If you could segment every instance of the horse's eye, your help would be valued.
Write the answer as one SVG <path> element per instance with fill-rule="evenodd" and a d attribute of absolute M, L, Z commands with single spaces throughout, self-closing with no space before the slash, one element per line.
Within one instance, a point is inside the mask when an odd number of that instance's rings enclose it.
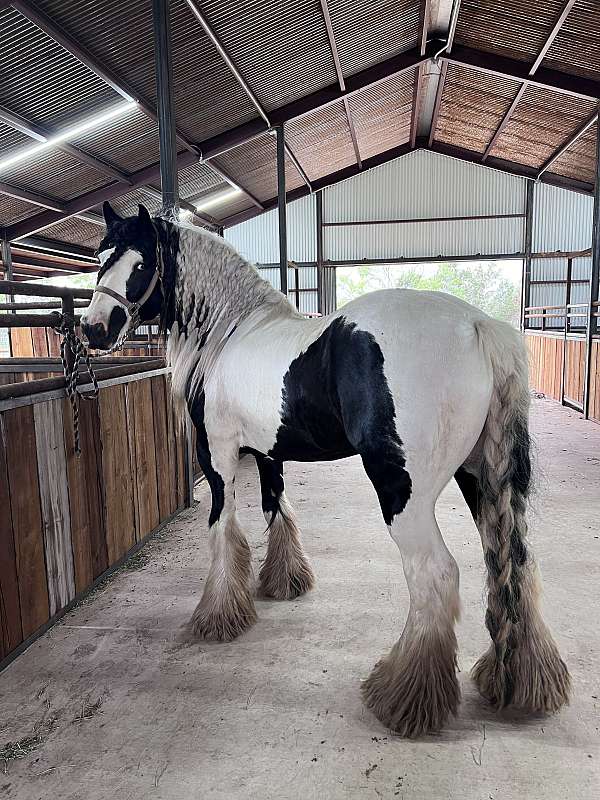
<path fill-rule="evenodd" d="M 144 269 L 144 266 L 143 262 L 135 265 L 135 269 L 136 271 L 140 271 Z"/>

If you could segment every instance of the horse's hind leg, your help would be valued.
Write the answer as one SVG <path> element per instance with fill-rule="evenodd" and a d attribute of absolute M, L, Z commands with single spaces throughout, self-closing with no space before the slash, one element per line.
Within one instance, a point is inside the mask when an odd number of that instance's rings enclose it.
<path fill-rule="evenodd" d="M 450 714 L 456 713 L 460 695 L 456 672 L 456 641 L 454 626 L 459 614 L 459 577 L 457 565 L 444 543 L 434 515 L 435 498 L 413 496 L 402 513 L 394 518 L 390 526 L 390 533 L 400 550 L 410 597 L 410 607 L 403 633 L 388 655 L 377 664 L 363 686 L 363 696 L 366 703 L 384 724 L 403 736 L 413 737 L 441 729 Z"/>
<path fill-rule="evenodd" d="M 314 584 L 314 575 L 302 547 L 294 510 L 284 493 L 283 463 L 257 453 L 256 459 L 260 477 L 263 512 L 269 526 L 269 534 L 267 554 L 259 574 L 261 590 L 264 595 L 280 599 L 292 599 L 310 590 Z"/>

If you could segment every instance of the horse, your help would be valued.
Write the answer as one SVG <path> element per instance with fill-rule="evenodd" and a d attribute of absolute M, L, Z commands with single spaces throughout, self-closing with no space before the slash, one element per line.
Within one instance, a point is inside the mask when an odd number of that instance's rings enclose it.
<path fill-rule="evenodd" d="M 497 709 L 513 706 L 532 712 L 554 712 L 568 702 L 571 676 L 540 613 L 537 569 L 527 541 L 527 500 L 531 487 L 527 356 L 520 333 L 459 299 L 442 293 L 395 289 L 368 293 L 327 316 L 306 319 L 222 238 L 209 232 L 149 214 L 142 205 L 137 216 L 122 218 L 105 202 L 106 233 L 99 247 L 100 268 L 93 297 L 81 320 L 82 331 L 91 347 L 106 350 L 118 344 L 137 323 L 160 317 L 161 328 L 168 333 L 167 352 L 174 403 L 181 413 L 189 413 L 197 434 L 198 459 L 211 491 L 209 534 L 211 561 L 204 592 L 191 620 L 194 635 L 211 640 L 231 641 L 256 622 L 250 549 L 236 515 L 235 476 L 240 456 L 249 453 L 256 459 L 260 479 L 262 507 L 268 526 L 268 550 L 259 574 L 261 593 L 282 600 L 295 598 L 313 588 L 314 574 L 305 553 L 294 511 L 285 493 L 283 465 L 287 460 L 309 462 L 359 455 L 377 496 L 384 521 L 400 552 L 411 601 L 402 635 L 362 684 L 363 701 L 383 724 L 402 736 L 415 737 L 441 729 L 460 704 L 455 627 L 459 614 L 459 571 L 436 522 L 435 505 L 442 490 L 454 476 L 480 532 L 487 575 L 487 611 L 484 619 L 492 642 L 471 672 L 479 692 Z"/>

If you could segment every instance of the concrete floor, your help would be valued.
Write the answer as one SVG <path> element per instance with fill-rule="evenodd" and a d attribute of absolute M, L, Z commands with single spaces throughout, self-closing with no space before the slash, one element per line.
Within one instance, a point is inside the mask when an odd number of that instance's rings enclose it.
<path fill-rule="evenodd" d="M 249 798 L 268 800 L 371 798 L 484 800 L 594 798 L 600 797 L 599 701 L 600 427 L 549 401 L 535 400 L 533 417 L 543 475 L 535 501 L 531 538 L 541 564 L 546 590 L 545 613 L 573 674 L 574 694 L 571 706 L 556 717 L 518 720 L 497 716 L 479 698 L 468 679 L 468 670 L 486 646 L 482 558 L 478 535 L 455 485 L 449 486 L 438 504 L 439 524 L 461 568 L 463 615 L 458 631 L 463 699 L 459 714 L 441 735 L 406 742 L 388 733 L 360 703 L 359 682 L 400 634 L 407 608 L 407 595 L 398 553 L 382 524 L 373 491 L 356 459 L 330 464 L 288 466 L 288 489 L 304 527 L 306 547 L 318 576 L 317 590 L 294 603 L 258 601 L 259 623 L 238 641 L 228 644 L 188 643 L 180 630 L 197 603 L 207 571 L 207 491 L 202 489 L 197 506 L 168 525 L 137 559 L 24 653 L 0 677 L 0 758 L 4 744 L 34 735 L 33 750 L 19 760 L 0 761 L 0 797 L 23 800 L 59 797 L 63 800 Z M 257 566 L 266 549 L 254 463 L 247 460 L 241 470 L 238 495 L 241 516 L 251 541 Z"/>

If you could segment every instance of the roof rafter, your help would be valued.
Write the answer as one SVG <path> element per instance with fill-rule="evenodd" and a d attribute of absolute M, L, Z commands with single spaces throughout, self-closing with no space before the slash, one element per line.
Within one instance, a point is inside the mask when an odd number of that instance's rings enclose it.
<path fill-rule="evenodd" d="M 320 0 L 321 10 L 325 25 L 334 63 L 339 86 L 341 91 L 345 92 L 346 87 L 334 33 L 327 0 Z M 348 97 L 343 97 L 343 104 L 346 117 L 355 154 L 355 159 L 358 166 L 362 168 L 362 161 L 352 114 L 349 104 Z"/>
<path fill-rule="evenodd" d="M 48 227 L 62 220 L 87 210 L 103 202 L 120 196 L 134 188 L 138 188 L 160 177 L 160 164 L 154 164 L 131 174 L 132 184 L 128 186 L 118 182 L 109 184 L 79 196 L 67 202 L 63 211 L 53 211 L 49 210 L 18 223 L 6 227 L 6 234 L 11 241 Z M 177 167 L 180 169 L 197 162 L 197 156 L 189 151 L 182 151 L 177 158 Z"/>
<path fill-rule="evenodd" d="M 266 111 L 241 73 L 236 66 L 234 62 L 194 0 L 185 0 L 193 15 L 198 21 L 213 44 L 218 53 L 237 82 L 266 124 L 267 128 L 273 127 Z M 303 168 L 287 143 L 285 149 L 288 156 L 304 181 L 310 189 L 311 184 Z M 211 157 L 204 154 L 205 159 Z"/>
<path fill-rule="evenodd" d="M 119 94 L 126 99 L 135 101 L 142 112 L 154 121 L 157 121 L 157 107 L 144 98 L 130 85 L 97 58 L 87 49 L 76 41 L 70 34 L 60 27 L 48 16 L 28 0 L 14 0 L 10 3 L 16 10 L 44 32 Z M 195 147 L 181 131 L 177 130 L 176 134 L 178 139 L 185 148 L 191 152 L 196 152 Z"/>
<path fill-rule="evenodd" d="M 568 140 L 556 150 L 542 166 L 537 175 L 538 179 L 568 150 L 595 124 L 597 123 L 599 116 L 598 112 L 595 112 L 584 124 L 580 126 L 574 134 L 570 136 Z"/>
<path fill-rule="evenodd" d="M 549 49 L 559 32 L 576 0 L 567 0 L 562 11 L 552 29 L 547 37 L 534 62 L 529 69 L 529 75 L 532 76 L 536 73 Z M 482 162 L 487 159 L 500 136 L 508 124 L 518 104 L 529 85 L 529 81 L 525 81 L 521 85 L 516 95 L 493 135 L 482 157 Z"/>

